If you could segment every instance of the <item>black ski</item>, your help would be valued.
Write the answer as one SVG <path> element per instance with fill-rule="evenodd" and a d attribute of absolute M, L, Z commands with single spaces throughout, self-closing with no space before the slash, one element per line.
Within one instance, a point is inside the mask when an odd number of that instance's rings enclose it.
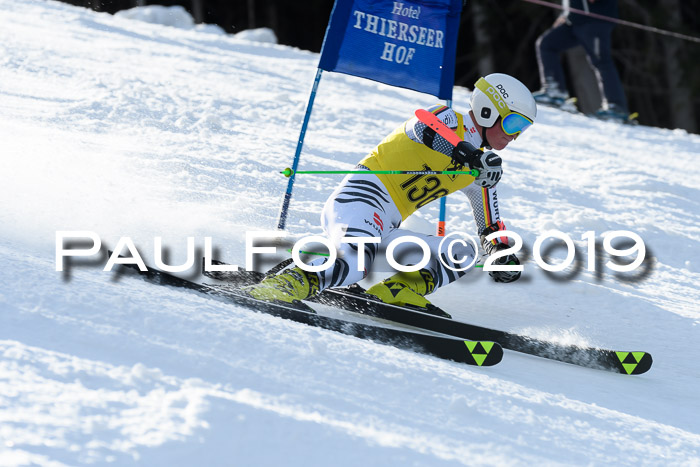
<path fill-rule="evenodd" d="M 236 285 L 202 284 L 178 277 L 169 273 L 153 269 L 141 272 L 135 264 L 121 265 L 131 271 L 136 271 L 149 281 L 158 284 L 190 289 L 209 296 L 256 311 L 301 323 L 392 346 L 445 359 L 477 366 L 493 366 L 501 361 L 503 354 L 502 346 L 493 342 L 467 340 L 446 335 L 434 335 L 400 329 L 353 322 L 331 317 L 318 315 L 312 308 L 300 301 L 291 304 L 279 302 L 268 302 L 257 300 L 238 290 Z"/>
<path fill-rule="evenodd" d="M 436 316 L 435 312 L 429 313 L 423 312 L 416 308 L 401 307 L 384 303 L 365 294 L 359 285 L 346 288 L 328 290 L 319 295 L 317 301 L 325 304 L 359 312 L 368 315 L 398 322 L 404 324 L 457 337 L 497 342 L 506 349 L 589 368 L 611 371 L 623 374 L 636 375 L 647 372 L 652 366 L 652 355 L 646 352 L 617 351 L 597 348 L 558 344 L 512 333 L 492 329 Z"/>
<path fill-rule="evenodd" d="M 559 344 L 516 334 L 457 321 L 439 316 L 443 312 L 439 309 L 426 313 L 417 308 L 404 307 L 387 304 L 364 294 L 362 288 L 356 285 L 345 288 L 328 289 L 319 294 L 313 301 L 355 312 L 461 338 L 496 342 L 506 349 L 589 368 L 633 375 L 645 373 L 650 369 L 653 361 L 650 353 L 642 352 L 618 351 L 598 348 Z M 215 273 L 205 272 L 210 277 L 243 285 L 257 283 L 265 277 L 263 273 L 248 271 Z M 212 264 L 225 264 L 216 261 Z"/>

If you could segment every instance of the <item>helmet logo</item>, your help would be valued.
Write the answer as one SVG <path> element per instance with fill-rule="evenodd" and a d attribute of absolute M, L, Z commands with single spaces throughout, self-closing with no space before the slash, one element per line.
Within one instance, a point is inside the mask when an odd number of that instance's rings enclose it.
<path fill-rule="evenodd" d="M 487 119 L 489 118 L 491 113 L 491 109 L 487 107 L 483 107 L 481 111 L 481 117 Z"/>
<path fill-rule="evenodd" d="M 501 97 L 501 95 L 491 86 L 487 87 L 487 91 L 491 96 L 491 98 L 492 102 L 502 109 L 506 109 L 508 108 L 506 104 Z"/>
<path fill-rule="evenodd" d="M 510 113 L 509 106 L 504 99 L 509 98 L 509 94 L 506 90 L 505 85 L 501 83 L 497 83 L 497 85 L 490 84 L 486 79 L 482 77 L 475 83 L 475 87 L 480 93 L 473 93 L 472 101 L 476 103 L 477 106 L 490 108 L 491 112 L 495 111 L 499 114 L 495 116 L 496 118 L 499 115 L 504 118 Z M 490 115 L 490 118 L 484 117 L 490 119 L 495 117 Z M 512 91 L 517 92 L 517 90 L 510 89 Z M 485 97 L 487 99 L 483 99 L 481 96 Z"/>

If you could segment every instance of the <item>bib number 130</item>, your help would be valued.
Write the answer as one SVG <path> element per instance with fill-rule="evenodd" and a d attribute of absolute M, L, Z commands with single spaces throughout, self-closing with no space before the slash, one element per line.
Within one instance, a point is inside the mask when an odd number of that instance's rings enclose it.
<path fill-rule="evenodd" d="M 448 190 L 441 187 L 441 182 L 439 178 L 435 176 L 416 175 L 403 182 L 400 186 L 405 192 L 407 199 L 412 203 L 416 203 L 416 209 L 423 207 L 433 201 L 449 194 Z M 423 170 L 431 170 L 430 167 L 424 164 Z"/>

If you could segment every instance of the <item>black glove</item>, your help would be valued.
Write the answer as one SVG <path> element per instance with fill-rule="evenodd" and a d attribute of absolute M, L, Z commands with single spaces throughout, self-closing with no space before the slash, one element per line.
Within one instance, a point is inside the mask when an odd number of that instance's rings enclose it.
<path fill-rule="evenodd" d="M 508 283 L 512 282 L 520 278 L 521 274 L 521 271 L 489 271 L 489 275 L 493 278 L 495 282 Z M 503 256 L 493 261 L 493 265 L 519 265 L 520 263 L 516 255 L 510 253 L 509 255 Z M 509 248 L 506 244 L 498 244 L 492 249 L 492 253 Z"/>
<path fill-rule="evenodd" d="M 465 141 L 461 141 L 454 148 L 452 154 L 452 159 L 463 166 L 467 166 L 471 169 L 476 168 L 475 165 L 483 153 L 484 152 Z"/>
<path fill-rule="evenodd" d="M 506 243 L 500 243 L 494 244 L 486 240 L 487 236 L 500 230 L 505 229 L 505 225 L 500 221 L 486 227 L 480 234 L 480 241 L 487 257 L 510 247 Z M 521 275 L 521 271 L 489 271 L 489 275 L 497 282 L 508 283 L 519 279 Z M 519 265 L 520 263 L 516 255 L 510 254 L 494 260 L 492 264 L 497 265 Z"/>
<path fill-rule="evenodd" d="M 490 188 L 496 185 L 502 176 L 502 161 L 499 155 L 492 152 L 487 152 L 482 154 L 478 160 L 471 167 L 479 170 L 479 175 L 474 182 L 480 186 Z"/>

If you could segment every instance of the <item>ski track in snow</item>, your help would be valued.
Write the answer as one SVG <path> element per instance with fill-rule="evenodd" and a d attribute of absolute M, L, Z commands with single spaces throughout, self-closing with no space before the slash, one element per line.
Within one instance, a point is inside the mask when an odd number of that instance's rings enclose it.
<path fill-rule="evenodd" d="M 552 228 L 570 234 L 583 254 L 585 231 L 631 230 L 643 237 L 650 257 L 639 277 L 615 274 L 604 268 L 545 274 L 529 259 L 523 279 L 511 285 L 495 284 L 479 270 L 437 293 L 433 301 L 458 319 L 556 341 L 652 352 L 655 366 L 645 375 L 630 378 L 507 352 L 502 363 L 492 368 L 473 368 L 240 309 L 193 294 L 103 272 L 104 262 L 79 263 L 66 275 L 54 270 L 56 230 L 94 230 L 110 249 L 121 236 L 131 236 L 147 262 L 152 262 L 154 236 L 162 236 L 174 265 L 185 261 L 185 238 L 212 236 L 220 259 L 244 265 L 245 230 L 273 230 L 287 180 L 277 172 L 290 165 L 318 56 L 288 47 L 244 41 L 232 36 L 154 25 L 53 2 L 0 0 L 0 194 L 5 201 L 0 209 L 0 465 L 144 464 L 211 465 L 700 465 L 699 374 L 700 189 L 697 164 L 700 137 L 685 132 L 605 123 L 542 108 L 536 124 L 503 154 L 505 174 L 499 189 L 502 216 L 531 250 L 537 236 Z M 321 81 L 302 156 L 301 169 L 348 169 L 416 108 L 432 105 L 434 97 L 328 72 Z M 288 227 L 290 238 L 319 233 L 318 213 L 339 177 L 310 175 L 297 178 Z M 457 194 L 449 199 L 449 230 L 474 232 L 469 207 Z M 406 222 L 407 228 L 433 230 L 439 209 L 432 205 Z M 455 108 L 464 111 L 469 91 L 455 89 Z M 554 248 L 551 257 L 563 259 L 565 252 Z"/>

